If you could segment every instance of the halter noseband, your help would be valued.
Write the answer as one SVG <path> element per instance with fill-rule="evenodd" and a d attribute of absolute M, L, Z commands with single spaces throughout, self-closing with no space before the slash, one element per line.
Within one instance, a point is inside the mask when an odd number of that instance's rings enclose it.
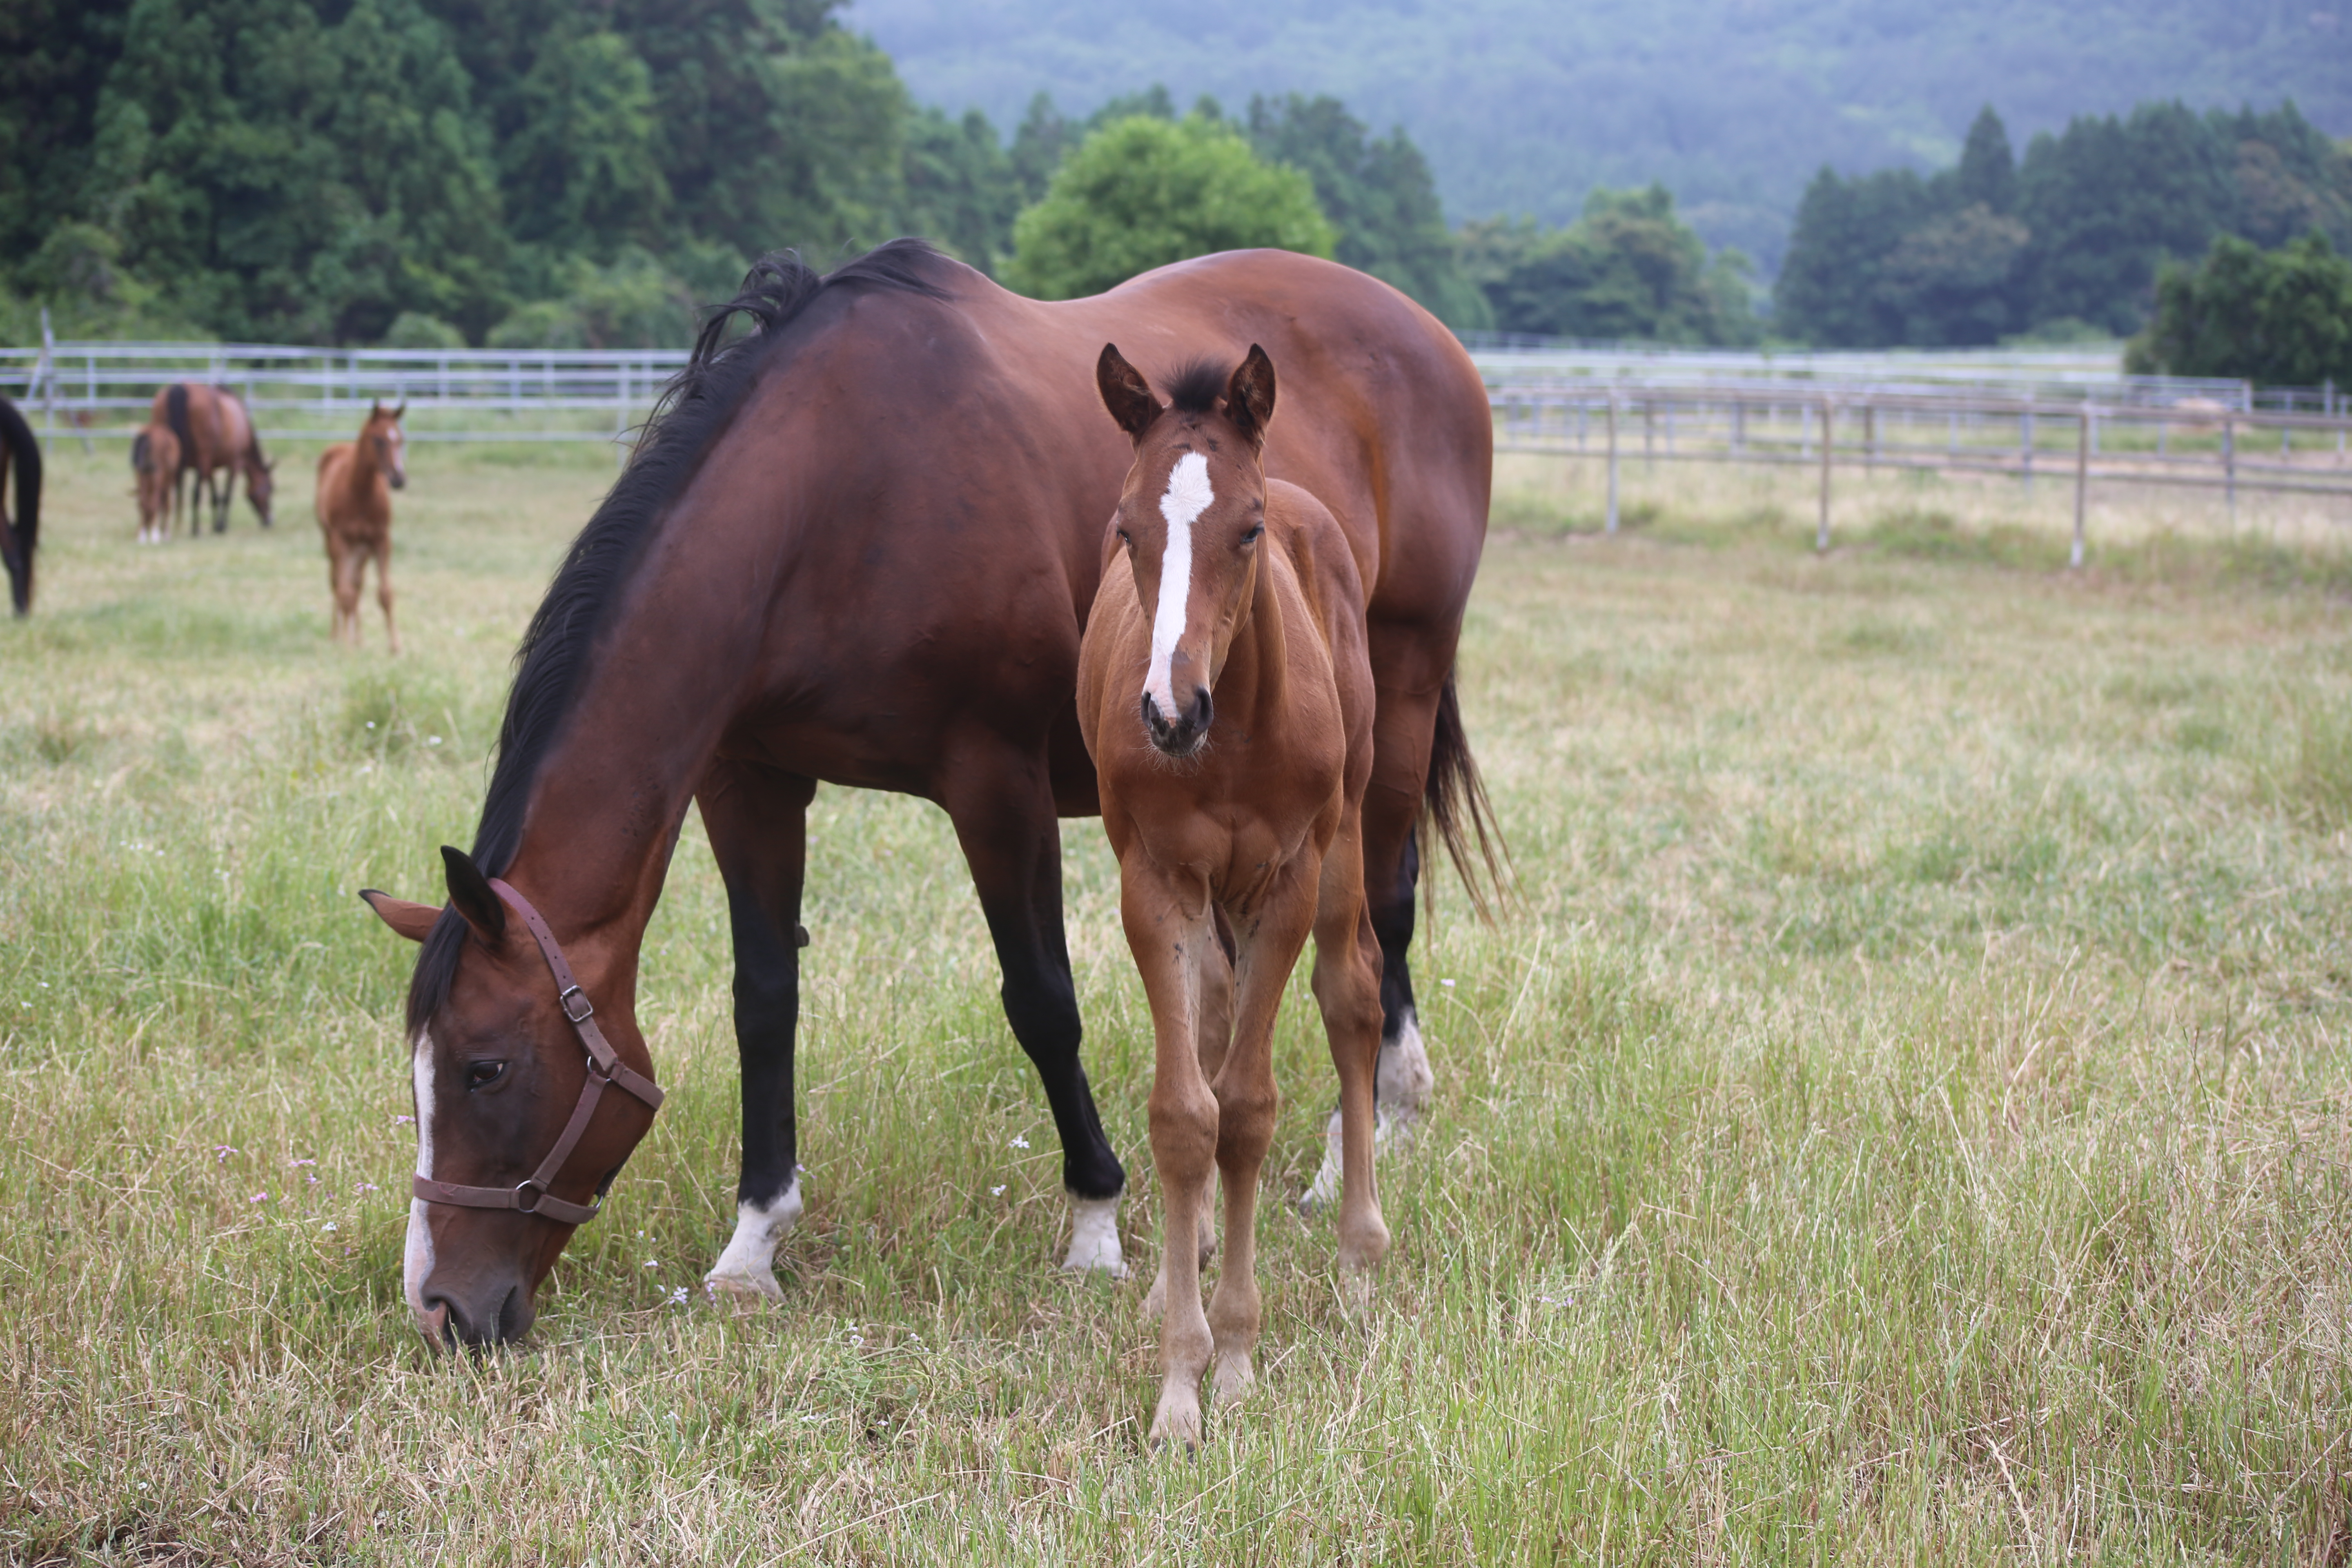
<path fill-rule="evenodd" d="M 597 1186 L 594 1202 L 584 1206 L 551 1196 L 550 1190 L 586 1130 L 608 1084 L 614 1085 L 656 1111 L 665 1091 L 621 1060 L 593 1020 L 593 1007 L 576 981 L 549 926 L 529 901 L 505 881 L 492 878 L 488 884 L 520 918 L 538 944 L 557 984 L 559 1006 L 576 1032 L 587 1055 L 587 1072 L 577 1105 L 552 1150 L 531 1176 L 511 1189 L 457 1185 L 415 1176 L 412 1192 L 417 1199 L 453 1206 L 514 1210 L 576 1226 L 595 1216 L 618 1167 Z M 429 1108 L 419 1106 L 419 1115 L 429 1114 Z"/>

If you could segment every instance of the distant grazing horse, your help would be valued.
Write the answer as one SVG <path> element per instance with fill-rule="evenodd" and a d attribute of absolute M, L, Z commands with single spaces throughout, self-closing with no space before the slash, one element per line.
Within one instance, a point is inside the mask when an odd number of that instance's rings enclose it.
<path fill-rule="evenodd" d="M 315 505 L 328 558 L 334 606 L 332 636 L 356 648 L 361 645 L 359 605 L 365 569 L 371 560 L 375 563 L 379 603 L 384 618 L 390 651 L 398 655 L 401 647 L 394 615 L 394 592 L 390 576 L 392 509 L 390 491 L 404 487 L 404 437 L 399 423 L 405 403 L 388 412 L 376 402 L 354 442 L 328 447 L 319 460 Z"/>
<path fill-rule="evenodd" d="M 1097 771 L 1103 825 L 1120 863 L 1122 922 L 1151 1007 L 1156 1047 L 1149 1131 L 1164 1206 L 1160 1274 L 1146 1310 L 1160 1310 L 1163 1384 L 1150 1437 L 1196 1446 L 1202 1434 L 1199 1384 L 1214 1349 L 1218 1403 L 1238 1400 L 1255 1382 L 1250 1358 L 1261 1327 L 1253 1243 L 1257 1187 L 1278 1110 L 1271 1037 L 1285 988 L 1310 931 L 1317 942 L 1313 987 L 1341 1085 L 1343 1172 L 1339 1253 L 1342 1268 L 1369 1269 L 1390 1245 L 1373 1184 L 1374 1079 L 1381 1035 L 1380 952 L 1365 899 L 1361 808 L 1373 764 L 1374 680 L 1365 637 L 1363 591 L 1346 532 L 1312 494 L 1265 476 L 1260 460 L 1276 400 L 1274 365 L 1256 344 L 1229 377 L 1213 362 L 1178 371 L 1164 407 L 1114 345 L 1103 349 L 1097 375 L 1104 402 L 1136 448 L 1114 518 L 1110 558 L 1084 634 L 1078 675 L 1077 716 Z M 1213 1179 L 1222 1172 L 1227 1258 L 1205 1316 L 1199 1285 Z"/>
<path fill-rule="evenodd" d="M 180 447 L 180 472 L 195 475 L 194 486 L 212 507 L 214 533 L 225 532 L 237 478 L 246 479 L 247 498 L 265 528 L 272 525 L 273 467 L 262 455 L 257 430 L 242 403 L 232 393 L 200 383 L 177 383 L 159 390 L 151 405 L 151 424 L 168 426 L 177 437 Z M 203 508 L 193 503 L 189 511 L 192 532 L 202 532 Z M 180 481 L 174 475 L 175 507 Z"/>
<path fill-rule="evenodd" d="M 29 426 L 13 403 L 0 396 L 0 564 L 5 567 L 14 613 L 20 617 L 28 614 L 32 603 L 43 474 L 42 455 Z M 12 517 L 7 509 L 8 481 L 14 472 L 16 507 Z"/>
<path fill-rule="evenodd" d="M 176 434 L 166 425 L 156 423 L 142 428 L 133 438 L 130 462 L 135 476 L 140 513 L 139 543 L 162 542 L 169 541 L 176 520 L 180 447 Z"/>
<path fill-rule="evenodd" d="M 1483 814 L 1450 682 L 1456 640 L 1486 529 L 1493 432 L 1484 385 L 1453 334 L 1402 294 L 1359 272 L 1287 252 L 1234 252 L 1159 269 L 1090 300 L 1032 302 L 913 241 L 894 241 L 822 279 L 791 256 L 766 258 L 710 321 L 633 459 L 574 543 L 526 634 L 473 851 L 445 848 L 446 908 L 366 895 L 394 930 L 424 942 L 407 1006 L 419 1135 L 404 1286 L 421 1329 L 435 1343 L 507 1342 L 529 1329 L 535 1289 L 649 1126 L 660 1095 L 635 1013 L 641 942 L 688 804 L 698 802 L 730 900 L 744 1142 L 736 1230 L 708 1278 L 713 1288 L 777 1296 L 773 1252 L 802 1213 L 793 1092 L 806 811 L 819 781 L 921 795 L 952 821 L 998 954 L 1010 1027 L 1037 1068 L 1061 1140 L 1076 1224 L 1066 1266 L 1118 1270 L 1123 1170 L 1104 1137 L 1080 1058 L 1080 1024 L 1063 930 L 1057 816 L 1098 810 L 1074 700 L 1081 632 L 1104 568 L 1103 538 L 1134 448 L 1100 413 L 1091 366 L 1110 336 L 1159 363 L 1265 343 L 1295 385 L 1263 462 L 1331 508 L 1370 591 L 1370 657 L 1378 705 L 1363 831 L 1374 928 L 1387 961 L 1382 1079 L 1427 1091 L 1405 966 L 1424 815 L 1457 853 Z"/>

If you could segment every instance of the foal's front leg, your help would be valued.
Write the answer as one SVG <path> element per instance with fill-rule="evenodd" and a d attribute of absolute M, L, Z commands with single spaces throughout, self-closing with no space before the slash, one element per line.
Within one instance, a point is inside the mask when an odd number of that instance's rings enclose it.
<path fill-rule="evenodd" d="M 1208 1315 L 1216 1350 L 1215 1396 L 1219 1403 L 1237 1402 L 1255 1384 L 1252 1355 L 1261 1330 L 1263 1302 L 1255 1273 L 1255 1215 L 1261 1172 L 1273 1135 L 1280 1101 L 1271 1062 L 1271 1037 L 1284 991 L 1308 933 L 1315 908 L 1315 871 L 1311 863 L 1292 865 L 1240 932 L 1232 1046 L 1213 1083 L 1218 1116 L 1217 1163 L 1223 1181 L 1225 1256 Z"/>
<path fill-rule="evenodd" d="M 1197 1242 L 1219 1142 L 1219 1106 L 1201 1070 L 1198 1047 L 1201 966 L 1215 942 L 1201 879 L 1181 872 L 1165 874 L 1134 846 L 1122 864 L 1122 914 L 1126 933 L 1152 1011 L 1155 1052 L 1153 1081 L 1148 1105 L 1150 1133 L 1163 1213 L 1160 1275 L 1162 1389 L 1149 1436 L 1154 1447 L 1172 1439 L 1195 1447 L 1201 1437 L 1200 1381 L 1209 1363 L 1213 1342 L 1202 1304 Z"/>

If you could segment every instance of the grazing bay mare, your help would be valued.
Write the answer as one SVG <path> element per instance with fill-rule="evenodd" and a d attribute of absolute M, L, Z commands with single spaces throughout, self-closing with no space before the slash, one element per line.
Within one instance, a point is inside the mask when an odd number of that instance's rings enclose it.
<path fill-rule="evenodd" d="M 1265 343 L 1298 386 L 1265 452 L 1266 472 L 1304 485 L 1339 518 L 1370 594 L 1370 652 L 1378 700 L 1364 856 L 1393 1005 L 1384 1054 L 1421 1051 L 1403 968 L 1423 811 L 1456 848 L 1478 809 L 1450 682 L 1458 628 L 1484 541 L 1492 432 L 1484 385 L 1451 333 L 1402 294 L 1359 272 L 1286 252 L 1235 252 L 1159 269 L 1091 300 L 1031 302 L 914 241 L 893 242 L 821 279 L 793 257 L 767 258 L 711 321 L 632 461 L 574 543 L 526 634 L 473 851 L 445 850 L 446 908 L 368 895 L 388 925 L 425 942 L 408 999 L 420 1162 L 404 1272 L 406 1298 L 429 1340 L 491 1343 L 528 1330 L 535 1289 L 651 1121 L 646 1095 L 601 1092 L 604 1065 L 572 1019 L 586 1016 L 619 1066 L 647 1078 L 652 1065 L 634 1015 L 640 948 L 688 804 L 698 802 L 730 897 L 744 1134 L 736 1231 L 709 1275 L 713 1287 L 776 1296 L 772 1253 L 800 1214 L 793 1084 L 806 809 L 819 781 L 923 795 L 950 814 L 999 956 L 1007 1021 L 1044 1081 L 1076 1214 L 1068 1266 L 1117 1269 L 1122 1168 L 1103 1135 L 1079 1057 L 1080 1025 L 1063 931 L 1057 816 L 1098 809 L 1074 704 L 1079 642 L 1132 446 L 1100 415 L 1090 366 L 1113 334 L 1152 364 Z"/>
<path fill-rule="evenodd" d="M 0 565 L 5 565 L 14 615 L 27 616 L 33 596 L 35 559 L 38 540 L 40 504 L 43 484 L 43 458 L 31 428 L 13 402 L 0 396 Z M 14 478 L 15 508 L 12 515 L 7 507 L 10 478 Z"/>
<path fill-rule="evenodd" d="M 1271 1038 L 1284 991 L 1310 931 L 1317 942 L 1312 984 L 1341 1086 L 1343 1192 L 1339 1227 L 1341 1268 L 1370 1269 L 1390 1245 L 1373 1185 L 1374 1078 L 1381 1035 L 1380 953 L 1365 900 L 1361 805 L 1372 769 L 1374 696 L 1360 581 L 1345 531 L 1311 493 L 1265 476 L 1261 458 L 1276 402 L 1274 364 L 1256 344 L 1230 376 L 1202 361 L 1177 372 L 1165 406 L 1114 346 L 1104 347 L 1097 374 L 1105 405 L 1136 446 L 1113 522 L 1110 558 L 1082 639 L 1076 710 L 1097 773 L 1103 825 L 1120 863 L 1122 922 L 1151 1007 L 1155 1043 L 1149 1131 L 1164 1206 L 1160 1273 L 1145 1310 L 1161 1315 L 1162 1385 L 1150 1439 L 1197 1447 L 1202 1427 L 1198 1385 L 1215 1352 L 1215 1399 L 1229 1405 L 1250 1390 L 1262 1308 L 1254 1269 L 1255 1197 L 1279 1108 Z M 1222 1174 L 1228 1257 L 1204 1315 L 1200 1283 L 1212 1191 Z"/>
<path fill-rule="evenodd" d="M 404 488 L 404 435 L 398 424 L 406 405 L 386 411 L 376 402 L 354 441 L 328 447 L 319 459 L 314 503 L 327 553 L 333 605 L 332 637 L 357 648 L 361 644 L 359 605 L 367 564 L 375 563 L 379 603 L 385 623 L 390 652 L 396 655 L 402 650 L 394 616 L 394 596 L 390 576 L 392 508 L 391 490 Z"/>
<path fill-rule="evenodd" d="M 265 528 L 272 525 L 273 467 L 262 455 L 257 432 L 242 403 L 229 392 L 200 383 L 177 383 L 158 390 L 151 405 L 151 424 L 167 426 L 179 440 L 179 471 L 174 477 L 174 509 L 179 505 L 180 475 L 195 475 L 194 486 L 212 507 L 215 533 L 225 532 L 237 478 L 245 478 L 247 498 Z M 191 532 L 202 532 L 203 510 L 190 496 Z"/>

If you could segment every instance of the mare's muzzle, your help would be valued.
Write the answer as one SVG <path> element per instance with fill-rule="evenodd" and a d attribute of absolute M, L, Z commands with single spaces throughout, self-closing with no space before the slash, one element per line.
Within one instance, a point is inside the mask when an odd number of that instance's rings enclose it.
<path fill-rule="evenodd" d="M 1187 710 L 1171 720 L 1163 716 L 1150 691 L 1142 695 L 1139 710 L 1148 734 L 1154 748 L 1171 758 L 1189 758 L 1201 749 L 1214 717 L 1211 693 L 1206 687 L 1196 687 L 1192 701 Z"/>

